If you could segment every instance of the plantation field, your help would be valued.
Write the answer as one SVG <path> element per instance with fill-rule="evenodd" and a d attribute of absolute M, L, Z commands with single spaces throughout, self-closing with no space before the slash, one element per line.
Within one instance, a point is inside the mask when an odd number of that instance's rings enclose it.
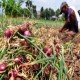
<path fill-rule="evenodd" d="M 64 22 L 65 21 L 57 21 L 41 20 L 22 18 L 10 18 L 5 16 L 4 18 L 0 18 L 0 56 L 0 79 L 3 80 L 80 80 L 80 33 L 74 35 L 74 36 L 66 34 L 66 32 L 64 33 L 59 33 L 59 29 L 63 26 Z"/>
<path fill-rule="evenodd" d="M 12 25 L 17 26 L 15 25 L 20 25 L 28 21 L 29 22 L 30 22 L 34 25 L 36 26 L 34 27 L 59 27 L 63 26 L 64 21 L 57 21 L 45 20 L 47 21 L 43 20 L 30 19 L 22 17 L 18 18 L 20 17 L 14 18 L 6 16 L 4 16 L 0 15 L 0 31 L 2 34 L 3 31 L 1 30 L 4 30 L 8 27 L 6 26 Z"/>
<path fill-rule="evenodd" d="M 41 25 L 53 27 L 54 25 L 54 27 L 58 26 L 61 27 L 62 26 L 64 22 L 63 21 L 59 21 L 47 20 L 41 20 L 31 19 L 31 20 L 27 18 L 22 17 L 18 18 L 20 17 L 14 18 L 9 17 L 5 16 L 1 16 L 0 14 L 0 25 L 4 26 L 11 25 L 18 25 L 26 22 L 27 21 L 32 21 L 37 22 L 37 24 L 41 26 Z M 35 24 L 35 23 L 34 22 L 34 24 Z"/>

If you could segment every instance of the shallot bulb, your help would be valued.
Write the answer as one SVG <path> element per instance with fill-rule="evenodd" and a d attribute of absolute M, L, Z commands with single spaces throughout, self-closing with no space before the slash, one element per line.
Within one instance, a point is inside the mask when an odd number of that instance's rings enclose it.
<path fill-rule="evenodd" d="M 16 77 L 18 76 L 18 72 L 14 70 L 12 70 L 12 74 L 15 78 Z"/>
<path fill-rule="evenodd" d="M 23 41 L 21 45 L 24 46 L 28 46 L 29 44 L 29 42 L 27 41 Z"/>
<path fill-rule="evenodd" d="M 7 67 L 7 64 L 5 63 L 1 63 L 0 66 L 0 71 L 5 71 Z"/>
<path fill-rule="evenodd" d="M 52 51 L 50 47 L 46 47 L 48 48 L 44 48 L 43 50 L 46 54 L 46 55 L 50 57 L 52 55 Z"/>
<path fill-rule="evenodd" d="M 14 30 L 7 29 L 4 34 L 5 34 L 6 39 L 7 38 L 9 38 L 14 34 Z"/>
<path fill-rule="evenodd" d="M 27 24 L 24 24 L 20 26 L 19 27 L 18 32 L 21 32 L 19 33 L 24 34 L 25 31 L 30 29 L 29 28 L 30 23 L 25 23 Z"/>
<path fill-rule="evenodd" d="M 31 35 L 32 34 L 28 31 L 25 31 L 24 34 L 25 37 L 30 37 Z"/>
<path fill-rule="evenodd" d="M 20 58 L 15 58 L 14 61 L 16 63 L 22 63 Z"/>
<path fill-rule="evenodd" d="M 27 29 L 26 26 L 20 26 L 18 30 L 19 33 L 24 34 L 24 33 Z"/>

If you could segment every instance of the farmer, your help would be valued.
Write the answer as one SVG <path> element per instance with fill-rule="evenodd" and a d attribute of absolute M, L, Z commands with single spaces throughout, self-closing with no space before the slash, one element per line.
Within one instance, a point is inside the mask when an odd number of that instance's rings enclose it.
<path fill-rule="evenodd" d="M 65 21 L 66 21 L 63 27 L 61 27 L 63 28 L 59 30 L 59 32 L 63 32 L 67 30 L 72 33 L 78 33 L 79 31 L 79 27 L 78 27 L 80 19 L 79 16 L 78 12 L 74 9 L 68 6 L 69 5 L 65 2 L 63 2 L 60 7 L 61 12 L 60 13 L 60 14 L 64 13 Z"/>

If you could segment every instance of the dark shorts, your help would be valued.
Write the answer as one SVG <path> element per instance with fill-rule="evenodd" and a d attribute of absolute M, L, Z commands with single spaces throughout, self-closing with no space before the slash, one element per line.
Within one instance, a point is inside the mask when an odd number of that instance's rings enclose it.
<path fill-rule="evenodd" d="M 69 23 L 67 27 L 68 30 L 69 28 L 69 31 L 73 31 L 77 33 L 78 33 L 78 21 L 76 20 L 73 24 Z"/>

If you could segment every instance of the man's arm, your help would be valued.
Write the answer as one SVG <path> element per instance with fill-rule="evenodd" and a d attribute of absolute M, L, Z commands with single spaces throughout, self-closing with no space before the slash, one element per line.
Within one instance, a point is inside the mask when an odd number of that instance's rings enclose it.
<path fill-rule="evenodd" d="M 66 30 L 66 28 L 69 22 L 70 22 L 69 18 L 67 18 L 65 23 L 61 30 L 59 31 L 62 32 L 65 30 Z"/>
<path fill-rule="evenodd" d="M 77 33 L 79 31 L 78 28 L 78 24 L 75 12 L 74 11 L 73 9 L 70 14 L 70 22 L 72 25 L 72 30 Z"/>
<path fill-rule="evenodd" d="M 72 23 L 74 23 L 76 19 L 76 16 L 74 10 L 72 10 L 70 14 L 71 22 Z"/>

